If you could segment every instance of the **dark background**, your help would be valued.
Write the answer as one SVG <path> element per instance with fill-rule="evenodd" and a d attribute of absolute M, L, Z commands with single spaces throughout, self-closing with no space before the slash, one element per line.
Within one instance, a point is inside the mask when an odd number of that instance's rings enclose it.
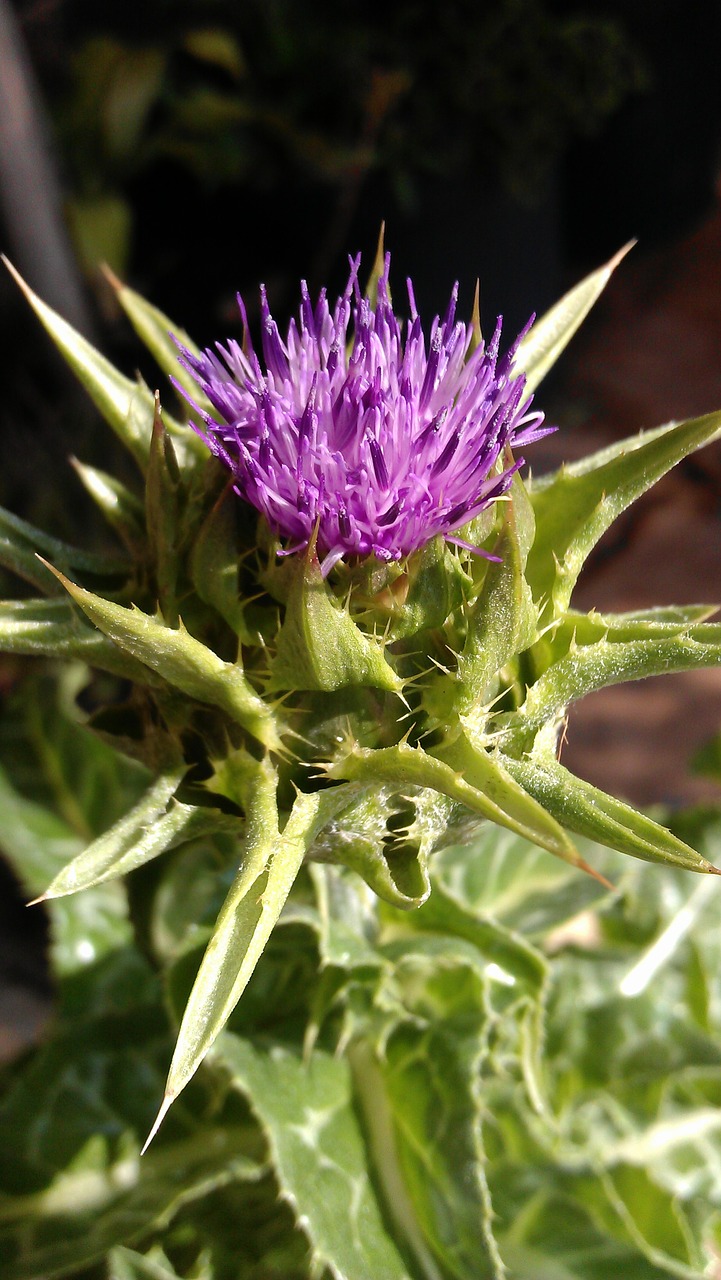
<path fill-rule="evenodd" d="M 484 325 L 503 312 L 509 335 L 554 300 L 569 282 L 637 236 L 642 256 L 692 229 L 712 206 L 719 134 L 721 6 L 672 0 L 493 0 L 398 0 L 394 4 L 340 0 L 148 0 L 141 6 L 109 0 L 0 0 L 0 75 L 9 98 L 0 114 L 0 191 L 3 197 L 2 246 L 43 296 L 129 368 L 140 357 L 97 270 L 103 260 L 205 344 L 235 327 L 235 292 L 242 289 L 252 315 L 261 279 L 281 320 L 295 307 L 300 276 L 336 291 L 343 284 L 348 252 L 373 253 L 380 223 L 385 219 L 397 286 L 410 273 L 423 315 L 440 310 L 456 277 L 468 308 L 479 277 Z M 0 314 L 6 370 L 2 430 L 5 441 L 0 500 L 17 508 L 56 507 L 56 469 L 69 451 L 99 462 L 92 417 L 67 383 L 8 280 L 0 280 Z M 30 94 L 32 117 L 24 132 L 15 118 L 19 90 Z"/>

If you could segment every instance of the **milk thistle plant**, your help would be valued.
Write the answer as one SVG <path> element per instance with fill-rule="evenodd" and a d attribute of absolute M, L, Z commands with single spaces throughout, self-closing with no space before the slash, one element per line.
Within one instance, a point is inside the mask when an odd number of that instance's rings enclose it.
<path fill-rule="evenodd" d="M 380 249 L 365 289 L 358 258 L 336 303 L 302 286 L 299 316 L 282 337 L 262 291 L 260 344 L 251 336 L 241 300 L 242 335 L 205 352 L 138 294 L 114 281 L 118 303 L 179 394 L 172 414 L 143 382 L 125 378 L 23 284 L 28 301 L 141 472 L 137 489 L 79 462 L 75 471 L 118 537 L 118 554 L 103 557 L 66 545 L 4 512 L 0 558 L 40 594 L 0 605 L 0 647 L 9 653 L 63 658 L 113 677 L 82 734 L 130 770 L 128 808 L 41 884 L 39 867 L 27 875 L 52 911 L 69 895 L 102 895 L 128 874 L 136 942 L 166 976 L 165 997 L 178 1028 L 164 1093 L 148 1090 L 172 1136 L 177 1099 L 213 1050 L 193 1089 L 229 1078 L 251 1102 L 254 1119 L 227 1118 L 227 1090 L 205 1102 L 208 1149 L 184 1176 L 186 1199 L 272 1174 L 300 1226 L 272 1274 L 397 1277 L 536 1275 L 502 1215 L 514 1178 L 493 1189 L 482 1126 L 500 1098 L 503 1070 L 488 1073 L 494 1052 L 517 1064 L 535 1117 L 549 1116 L 538 1060 L 545 961 L 529 940 L 470 900 L 502 848 L 524 868 L 559 865 L 533 908 L 560 923 L 557 884 L 581 886 L 575 907 L 611 890 L 599 846 L 685 871 L 714 873 L 710 859 L 658 822 L 569 773 L 558 757 L 569 704 L 609 684 L 721 663 L 721 629 L 704 605 L 609 615 L 575 610 L 571 595 L 588 554 L 616 517 L 677 462 L 719 434 L 721 413 L 648 431 L 543 478 L 521 476 L 527 449 L 548 431 L 535 390 L 600 293 L 618 260 L 592 274 L 512 342 L 481 336 L 477 300 L 469 323 L 457 319 L 457 288 L 443 316 L 424 329 L 410 282 L 401 302 L 390 300 L 390 258 Z M 62 1274 L 116 1246 L 113 1276 L 217 1275 L 199 1245 L 183 1271 L 183 1251 L 132 1255 L 124 1246 L 171 1219 L 181 1201 L 161 1197 L 133 1235 L 111 1234 L 60 1262 L 20 1245 L 11 1275 Z M 626 1226 L 619 1275 L 701 1275 L 689 1263 L 673 1271 Z M 307 932 L 315 938 L 317 966 L 301 984 L 270 1049 L 266 1036 L 289 972 L 308 959 Z M 425 1172 L 411 1130 L 423 1110 L 439 1116 Z M 324 1178 L 346 1186 L 337 1223 L 323 1210 Z M 357 1120 L 347 1108 L 354 1089 L 375 1181 L 367 1180 Z M 277 940 L 283 932 L 299 944 L 279 979 Z M 633 1250 L 661 1269 L 623 1271 Z M 489 978 L 515 994 L 494 1010 Z M 467 1108 L 455 1131 L 455 1093 Z"/>

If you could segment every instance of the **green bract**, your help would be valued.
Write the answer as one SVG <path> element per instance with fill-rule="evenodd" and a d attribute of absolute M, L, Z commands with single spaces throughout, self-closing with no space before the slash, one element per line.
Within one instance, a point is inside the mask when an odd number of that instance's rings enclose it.
<path fill-rule="evenodd" d="M 465 536 L 500 558 L 490 562 L 436 537 L 401 563 L 341 563 L 324 579 L 313 548 L 280 560 L 269 529 L 233 496 L 223 470 L 187 424 L 168 417 L 148 388 L 124 378 L 26 287 L 28 301 L 142 472 L 136 491 L 93 468 L 78 466 L 77 473 L 120 540 L 112 562 L 61 543 L 4 512 L 0 516 L 0 561 L 44 594 L 0 605 L 0 645 L 6 652 L 70 657 L 132 682 L 132 694 L 121 711 L 98 713 L 95 728 L 151 769 L 152 785 L 118 822 L 74 857 L 45 889 L 46 900 L 99 884 L 203 836 L 216 836 L 230 855 L 217 874 L 232 876 L 182 1019 L 161 1116 L 193 1074 L 243 993 L 303 863 L 336 863 L 352 868 L 393 908 L 413 909 L 429 895 L 428 861 L 436 850 L 466 842 L 482 823 L 493 822 L 579 868 L 589 870 L 573 843 L 578 835 L 639 858 L 706 873 L 715 869 L 689 845 L 647 817 L 571 775 L 556 759 L 559 738 L 569 703 L 606 684 L 721 663 L 721 626 L 705 621 L 713 610 L 697 607 L 606 617 L 574 611 L 571 594 L 587 556 L 612 521 L 680 459 L 720 434 L 721 412 L 643 434 L 526 486 L 516 474 L 507 497 L 473 521 Z M 560 353 L 608 279 L 615 260 L 569 293 L 525 338 L 515 360 L 533 387 Z M 170 321 L 133 292 L 118 285 L 118 301 L 165 373 L 177 368 Z M 237 1069 L 250 1077 L 257 1067 L 250 1056 Z"/>

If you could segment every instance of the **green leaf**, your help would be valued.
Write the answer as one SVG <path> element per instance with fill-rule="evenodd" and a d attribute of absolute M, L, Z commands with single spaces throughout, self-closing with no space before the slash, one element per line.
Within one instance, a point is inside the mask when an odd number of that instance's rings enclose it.
<path fill-rule="evenodd" d="M 177 1233 L 183 1238 L 188 1256 L 193 1252 L 188 1220 L 208 1215 L 216 1229 L 201 1234 L 211 1237 L 211 1247 L 205 1248 L 186 1266 L 185 1259 L 175 1268 L 159 1245 L 152 1246 L 148 1252 L 141 1252 L 121 1246 L 112 1249 L 107 1257 L 108 1280 L 221 1280 L 226 1277 L 229 1259 L 225 1260 L 225 1269 L 219 1255 L 222 1246 L 218 1247 L 217 1213 L 208 1208 L 208 1201 L 219 1200 L 226 1212 L 233 1213 L 228 1202 L 231 1197 L 226 1187 L 198 1200 L 198 1206 L 183 1214 L 185 1221 Z M 249 1203 L 259 1198 L 255 1187 L 249 1190 L 236 1186 L 231 1190 L 237 1201 L 237 1212 L 245 1210 L 244 1231 L 245 1241 L 254 1234 L 247 1221 Z M 238 1245 L 234 1239 L 233 1263 L 238 1280 L 247 1275 Z M 276 1270 L 267 1272 L 267 1280 L 292 1280 L 298 1273 L 291 1273 L 290 1265 L 286 1273 Z M 271 1260 L 275 1263 L 275 1249 Z"/>
<path fill-rule="evenodd" d="M 376 927 L 375 905 L 371 906 L 358 879 L 344 868 L 312 862 L 308 868 L 316 895 L 317 910 L 310 922 L 317 934 L 320 958 L 323 966 L 345 969 L 376 968 L 382 964 L 382 958 L 369 940 Z"/>
<path fill-rule="evenodd" d="M 202 27 L 186 32 L 183 43 L 185 48 L 192 57 L 221 69 L 236 81 L 240 81 L 247 71 L 247 63 L 240 43 L 231 31 L 220 27 Z"/>
<path fill-rule="evenodd" d="M 598 1223 L 604 1197 L 599 1179 L 597 1193 L 586 1209 L 562 1184 L 556 1189 L 550 1182 L 555 1173 L 544 1180 L 542 1172 L 508 1165 L 500 1162 L 496 1177 L 491 1179 L 491 1190 L 498 1217 L 496 1226 L 504 1259 L 514 1280 L 607 1280 L 611 1277 L 622 1277 L 626 1280 L 661 1280 L 667 1276 L 701 1280 L 703 1272 L 675 1269 L 667 1270 L 643 1257 L 629 1240 L 616 1238 Z M 668 1203 L 663 1207 L 666 1214 L 673 1209 Z M 563 1182 L 559 1171 L 557 1182 Z"/>
<path fill-rule="evenodd" d="M 384 905 L 381 909 L 382 931 L 381 940 L 383 944 L 390 938 L 409 932 L 433 933 L 444 939 L 446 946 L 448 938 L 462 938 L 476 948 L 485 968 L 489 963 L 494 965 L 537 1000 L 542 998 L 548 975 L 548 965 L 543 955 L 520 934 L 510 929 L 489 915 L 470 909 L 447 891 L 441 882 L 434 880 L 433 890 L 428 900 L 415 912 L 399 914 Z"/>
<path fill-rule="evenodd" d="M 0 774 L 0 799 L 3 815 L 3 829 L 0 838 L 0 846 L 30 892 L 40 892 L 55 871 L 75 856 L 83 839 L 62 819 L 48 809 L 20 795 L 12 785 L 4 770 Z"/>
<path fill-rule="evenodd" d="M 529 938 L 542 936 L 608 895 L 591 876 L 584 876 L 535 845 L 496 826 L 487 825 L 467 845 L 455 845 L 439 851 L 434 858 L 434 876 L 460 904 L 472 913 L 491 917 L 504 926 Z M 593 860 L 603 865 L 604 871 L 608 871 L 608 863 L 602 863 L 603 851 L 599 849 Z"/>
<path fill-rule="evenodd" d="M 692 758 L 692 768 L 693 772 L 717 781 L 721 778 L 721 736 L 717 735 L 702 745 Z"/>
<path fill-rule="evenodd" d="M 631 807 L 576 777 L 567 770 L 550 754 L 525 756 L 519 760 L 504 758 L 504 765 L 517 782 L 565 827 L 578 834 L 635 857 L 705 873 L 717 870 L 708 861 L 662 826 Z"/>
<path fill-rule="evenodd" d="M 474 970 L 438 956 L 425 970 L 413 961 L 416 1018 L 393 1029 L 384 1041 L 382 1054 L 374 1055 L 368 1046 L 359 1043 L 350 1050 L 355 1086 L 368 1131 L 375 1170 L 398 1238 L 413 1252 L 422 1276 L 474 1280 L 480 1275 L 502 1280 L 504 1270 L 493 1235 L 491 1206 L 487 1188 L 481 1129 L 480 1067 L 484 1056 L 486 1016 L 483 981 Z"/>
<path fill-rule="evenodd" d="M 183 1271 L 183 1280 L 317 1280 L 312 1272 L 307 1241 L 301 1230 L 296 1226 L 290 1206 L 279 1197 L 277 1181 L 270 1173 L 259 1183 L 240 1183 L 219 1189 L 182 1212 L 171 1234 L 160 1238 L 176 1260 L 192 1259 L 189 1269 Z M 245 1106 L 245 1102 L 234 1092 L 234 1100 Z M 321 1280 L 330 1280 L 325 1273 Z"/>
<path fill-rule="evenodd" d="M 245 785 L 246 832 L 240 869 L 227 895 L 197 975 L 184 1014 L 168 1076 L 164 1100 L 155 1128 L 159 1125 L 169 1107 L 188 1082 L 227 1021 L 251 977 L 293 885 L 304 858 L 317 833 L 343 803 L 342 789 L 310 795 L 298 794 L 281 834 L 276 799 L 277 775 L 267 759 L 249 770 Z"/>
<path fill-rule="evenodd" d="M 401 693 L 403 682 L 384 657 L 382 642 L 365 636 L 358 628 L 348 612 L 335 600 L 322 576 L 313 545 L 309 545 L 307 556 L 294 562 L 285 615 L 277 640 L 276 651 L 271 663 L 270 689 L 278 691 L 298 689 L 332 691 L 350 685 L 364 685 Z"/>
<path fill-rule="evenodd" d="M 37 895 L 60 867 L 73 858 L 79 851 L 82 841 L 63 820 L 44 807 L 20 795 L 12 786 L 4 772 L 0 769 L 0 808 L 3 814 L 3 828 L 0 837 L 0 848 L 29 894 Z M 113 885 L 96 890 L 68 903 L 53 904 L 51 911 L 51 961 L 54 974 L 62 980 L 83 971 L 106 955 L 128 944 L 130 937 L 126 900 L 119 886 Z"/>
<path fill-rule="evenodd" d="M 156 683 L 150 670 L 99 632 L 85 625 L 67 599 L 30 599 L 17 601 L 0 602 L 0 650 L 6 653 L 76 659 L 90 666 L 145 684 Z"/>
<path fill-rule="evenodd" d="M 207 943 L 237 866 L 237 857 L 240 841 L 227 836 L 208 836 L 182 844 L 167 861 L 153 891 L 144 894 L 143 907 L 147 920 L 146 930 L 153 954 L 164 968 L 168 969 L 179 959 Z M 173 996 L 172 1009 L 180 1019 L 191 986 L 187 981 L 177 1001 Z M 191 981 L 198 966 L 196 957 L 195 970 L 190 975 Z"/>
<path fill-rule="evenodd" d="M 545 1274 L 605 1280 L 607 1275 L 702 1277 L 714 1255 L 717 1173 L 721 1139 L 718 1124 L 721 1078 L 718 1036 L 720 1005 L 707 1006 L 708 1032 L 699 1029 L 688 977 L 700 967 L 710 976 L 720 957 L 716 907 L 721 886 L 712 878 L 694 882 L 686 873 L 636 864 L 629 864 L 622 892 L 607 900 L 600 913 L 586 914 L 551 959 L 553 978 L 546 1035 L 545 1075 L 555 1115 L 551 1125 L 540 1124 L 519 1109 L 517 1090 L 504 1086 L 500 1074 L 487 1082 L 489 1175 L 502 1253 L 515 1275 L 530 1280 Z M 705 855 L 718 853 L 718 815 L 696 816 L 688 823 Z"/>
<path fill-rule="evenodd" d="M 71 238 L 78 265 L 86 279 L 95 278 L 98 263 L 107 262 L 122 270 L 130 255 L 133 230 L 133 213 L 129 200 L 118 194 L 105 192 L 101 190 L 87 191 L 88 184 L 83 183 L 85 191 L 64 192 L 63 213 Z"/>
<path fill-rule="evenodd" d="M 149 1122 L 153 1100 L 161 1080 L 159 1064 L 167 1045 L 167 1026 L 161 1005 L 149 1003 L 70 1023 L 34 1061 L 0 1111 L 2 1154 L 0 1158 L 0 1242 L 4 1280 L 31 1280 L 77 1273 L 102 1260 L 114 1246 L 142 1240 L 154 1228 L 163 1228 L 180 1209 L 217 1187 L 244 1180 L 256 1180 L 263 1169 L 258 1163 L 259 1141 L 252 1126 L 221 1116 L 209 1125 L 188 1110 L 148 1155 L 139 1160 L 140 1137 Z"/>
<path fill-rule="evenodd" d="M 530 492 L 536 516 L 537 534 L 528 560 L 527 575 L 536 601 L 552 600 L 554 615 L 565 610 L 581 569 L 588 555 L 603 533 L 626 508 L 685 456 L 713 440 L 721 428 L 721 412 L 677 424 L 671 424 L 615 444 L 579 462 L 563 468 L 553 476 L 534 482 Z"/>
<path fill-rule="evenodd" d="M 520 344 L 514 363 L 514 372 L 526 372 L 526 392 L 533 392 L 556 361 L 602 292 L 616 267 L 633 245 L 632 241 L 618 252 L 607 264 L 593 272 L 567 293 L 535 324 Z"/>
<path fill-rule="evenodd" d="M 86 841 L 104 830 L 136 803 L 148 784 L 149 776 L 146 770 L 102 741 L 88 728 L 75 704 L 76 697 L 87 684 L 87 671 L 78 665 L 66 665 L 60 671 L 25 677 L 4 704 L 0 718 L 0 758 L 18 792 L 60 816 L 80 838 Z"/>
<path fill-rule="evenodd" d="M 268 748 L 279 749 L 279 737 L 272 711 L 248 683 L 239 664 L 226 663 L 212 651 L 188 633 L 180 620 L 178 629 L 169 627 L 135 607 L 128 609 L 88 592 L 57 573 L 67 591 L 95 625 L 117 645 L 188 696 L 219 707 Z"/>
<path fill-rule="evenodd" d="M 217 1053 L 231 1074 L 233 1085 L 247 1096 L 266 1133 L 282 1194 L 288 1199 L 310 1243 L 317 1266 L 327 1266 L 338 1280 L 412 1280 L 386 1223 L 385 1214 L 376 1197 L 366 1146 L 356 1112 L 350 1069 L 347 1060 L 315 1049 L 306 1063 L 296 1051 L 276 1043 L 267 1050 L 228 1033 L 220 1040 Z M 421 1270 L 417 1277 L 425 1280 L 429 1273 Z"/>
<path fill-rule="evenodd" d="M 88 573 L 101 578 L 127 573 L 129 565 L 126 557 L 104 553 L 91 553 L 72 546 L 50 536 L 9 512 L 0 507 L 0 564 L 23 578 L 46 593 L 55 593 L 57 588 L 48 569 L 37 556 L 38 552 L 51 556 L 61 569 L 68 572 Z"/>
<path fill-rule="evenodd" d="M 109 40 L 113 74 L 107 75 L 103 85 L 101 114 L 103 147 L 108 163 L 122 171 L 123 165 L 133 161 L 143 147 L 147 121 L 153 107 L 163 92 L 167 55 L 160 47 L 127 45 Z M 97 45 L 103 41 L 101 36 L 96 42 L 89 42 L 91 50 L 97 50 Z M 98 76 L 98 62 L 92 64 L 91 76 Z M 87 44 L 84 51 L 88 57 Z"/>
<path fill-rule="evenodd" d="M 705 621 L 719 610 L 716 605 L 701 605 L 653 608 L 620 614 L 598 613 L 594 610 L 588 614 L 570 609 L 540 636 L 529 655 L 529 661 L 536 678 L 577 645 L 585 646 L 603 640 L 614 642 L 637 640 L 659 640 L 685 633 L 692 624 Z"/>
<path fill-rule="evenodd" d="M 140 1253 L 134 1250 L 120 1246 L 110 1251 L 108 1258 L 108 1280 L 180 1280 L 178 1274 L 160 1250 L 154 1250 L 149 1254 Z"/>
<path fill-rule="evenodd" d="M 670 636 L 666 633 L 658 640 L 643 639 L 623 641 L 604 639 L 588 645 L 574 645 L 568 654 L 548 668 L 528 691 L 525 703 L 511 716 L 502 718 L 506 723 L 501 740 L 503 753 L 516 755 L 530 747 L 535 736 L 544 726 L 557 720 L 571 703 L 596 690 L 620 683 L 672 672 L 717 666 L 721 663 L 721 624 L 699 623 Z"/>

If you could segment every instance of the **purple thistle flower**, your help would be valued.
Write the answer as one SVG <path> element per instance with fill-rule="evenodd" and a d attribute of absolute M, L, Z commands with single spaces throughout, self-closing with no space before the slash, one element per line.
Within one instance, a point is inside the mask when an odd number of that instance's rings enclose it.
<path fill-rule="evenodd" d="M 306 548 L 315 532 L 324 575 L 342 558 L 375 556 L 382 561 L 398 561 L 439 534 L 464 546 L 469 546 L 454 534 L 508 489 L 522 457 L 499 470 L 496 465 L 508 446 L 518 448 L 547 434 L 540 411 L 530 412 L 531 397 L 524 399 L 525 376 L 511 371 L 522 334 L 500 359 L 501 318 L 490 342 L 471 351 L 472 327 L 455 320 L 458 285 L 454 287 L 444 319 L 434 318 L 427 347 L 409 279 L 407 283 L 410 316 L 404 332 L 392 308 L 388 285 L 390 257 L 387 253 L 374 307 L 357 284 L 360 256 L 352 261 L 348 285 L 331 313 L 324 289 L 314 309 L 303 281 L 299 325 L 291 319 L 285 343 L 269 310 L 265 289 L 261 287 L 263 369 L 249 339 L 244 304 L 238 297 L 244 328 L 243 347 L 233 340 L 197 356 L 182 348 L 182 360 L 218 415 L 217 419 L 193 405 L 204 421 L 204 429 L 195 426 L 211 450 L 231 471 L 237 493 L 263 514 L 274 533 L 289 541 L 282 555 Z"/>

